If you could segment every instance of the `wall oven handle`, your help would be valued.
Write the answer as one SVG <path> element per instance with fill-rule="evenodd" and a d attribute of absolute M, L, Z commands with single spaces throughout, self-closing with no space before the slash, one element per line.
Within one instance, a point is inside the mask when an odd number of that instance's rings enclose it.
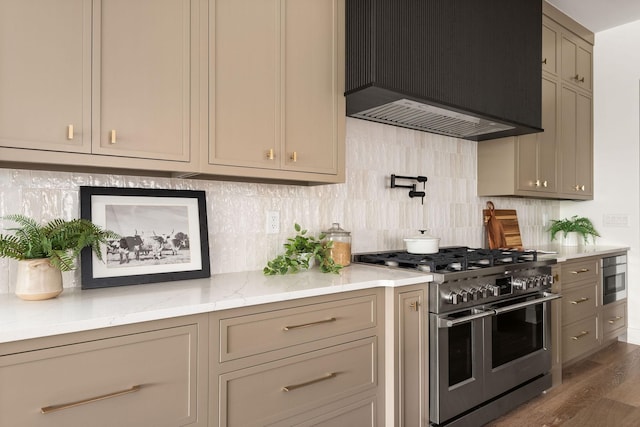
<path fill-rule="evenodd" d="M 516 310 L 530 306 L 539 304 L 554 300 L 563 297 L 559 294 L 549 293 L 545 292 L 543 297 L 533 300 L 515 304 L 504 307 L 494 308 L 495 314 L 499 314 Z"/>
<path fill-rule="evenodd" d="M 454 319 L 443 317 L 438 319 L 438 328 L 449 328 L 457 325 L 463 323 L 482 318 L 492 316 L 496 313 L 492 310 L 488 311 L 482 311 L 478 313 Z"/>

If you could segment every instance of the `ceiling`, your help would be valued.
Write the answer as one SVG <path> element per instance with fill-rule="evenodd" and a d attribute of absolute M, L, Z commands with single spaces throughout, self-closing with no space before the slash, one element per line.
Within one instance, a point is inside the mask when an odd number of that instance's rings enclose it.
<path fill-rule="evenodd" d="M 588 29 L 595 33 L 621 25 L 640 20 L 640 0 L 545 0 L 581 24 Z"/>

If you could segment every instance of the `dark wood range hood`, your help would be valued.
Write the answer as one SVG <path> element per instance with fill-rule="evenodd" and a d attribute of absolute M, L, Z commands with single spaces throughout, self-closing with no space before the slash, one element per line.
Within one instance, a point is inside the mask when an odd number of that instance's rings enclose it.
<path fill-rule="evenodd" d="M 542 0 L 346 0 L 346 99 L 348 116 L 472 140 L 492 139 L 541 131 L 541 52 Z"/>

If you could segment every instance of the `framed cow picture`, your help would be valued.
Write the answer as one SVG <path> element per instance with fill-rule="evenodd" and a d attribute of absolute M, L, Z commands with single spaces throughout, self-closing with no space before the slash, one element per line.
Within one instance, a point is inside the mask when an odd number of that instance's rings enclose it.
<path fill-rule="evenodd" d="M 210 277 L 206 199 L 204 191 L 155 189 L 97 187 L 81 186 L 80 191 L 81 217 L 90 220 L 95 224 L 118 234 L 119 238 L 110 240 L 102 248 L 102 262 L 89 247 L 81 253 L 81 289 L 89 289 Z"/>

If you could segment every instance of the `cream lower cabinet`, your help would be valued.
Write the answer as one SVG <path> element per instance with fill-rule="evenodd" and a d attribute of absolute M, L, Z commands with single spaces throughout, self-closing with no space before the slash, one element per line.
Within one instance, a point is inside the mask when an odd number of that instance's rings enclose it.
<path fill-rule="evenodd" d="M 384 413 L 383 301 L 382 290 L 368 290 L 323 297 L 318 297 L 212 313 L 211 318 L 210 402 L 211 426 L 279 426 L 300 425 L 353 426 L 382 426 Z"/>
<path fill-rule="evenodd" d="M 402 287 L 395 290 L 395 354 L 395 382 L 396 406 L 394 425 L 401 427 L 420 427 L 429 425 L 428 400 L 429 377 L 428 368 L 428 309 L 426 297 L 426 284 Z"/>
<path fill-rule="evenodd" d="M 207 316 L 203 315 L 147 323 L 133 326 L 119 327 L 0 345 L 0 426 L 56 427 L 85 426 L 124 426 L 149 427 L 206 426 L 207 362 Z"/>
<path fill-rule="evenodd" d="M 313 0 L 214 0 L 211 9 L 210 102 L 210 140 L 208 146 L 203 146 L 202 159 L 206 159 L 202 166 L 203 173 L 263 178 L 326 182 L 344 182 L 345 103 L 344 98 L 344 0 L 317 1 Z"/>
<path fill-rule="evenodd" d="M 602 286 L 600 263 L 601 257 L 589 257 L 561 263 L 562 286 L 562 360 L 564 365 L 571 364 L 578 361 L 609 344 L 619 336 L 626 332 L 627 320 L 627 300 L 622 300 L 614 303 L 603 305 Z"/>

